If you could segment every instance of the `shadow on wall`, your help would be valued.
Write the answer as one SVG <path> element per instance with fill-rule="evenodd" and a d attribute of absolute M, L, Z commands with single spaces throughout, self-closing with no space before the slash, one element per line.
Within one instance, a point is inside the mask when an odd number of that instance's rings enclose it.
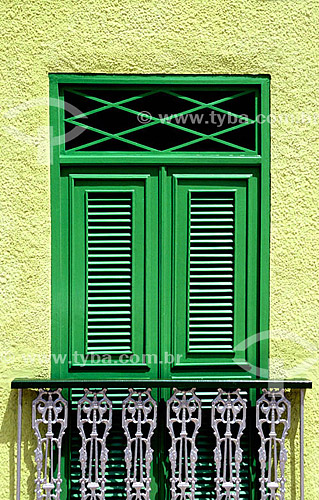
<path fill-rule="evenodd" d="M 24 390 L 23 395 L 22 424 L 22 435 L 21 466 L 22 470 L 21 479 L 21 498 L 32 500 L 35 498 L 35 480 L 36 468 L 34 460 L 34 451 L 36 447 L 36 442 L 31 425 L 31 413 L 32 401 L 36 395 L 36 391 Z M 11 390 L 0 431 L 0 444 L 8 444 L 9 462 L 9 467 L 5 474 L 7 482 L 9 486 L 9 500 L 16 500 L 16 487 L 17 465 L 16 454 L 17 432 L 17 424 L 18 390 Z"/>

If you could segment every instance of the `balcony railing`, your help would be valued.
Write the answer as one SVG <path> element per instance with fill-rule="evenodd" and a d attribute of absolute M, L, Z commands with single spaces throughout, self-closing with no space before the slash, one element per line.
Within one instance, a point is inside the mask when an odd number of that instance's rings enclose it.
<path fill-rule="evenodd" d="M 203 427 L 204 414 L 207 429 L 207 414 L 213 446 L 207 449 L 211 455 L 213 491 L 209 497 L 218 500 L 238 500 L 243 498 L 243 475 L 245 447 L 248 438 L 256 443 L 256 454 L 253 474 L 257 485 L 254 498 L 265 500 L 284 500 L 286 487 L 286 465 L 288 458 L 286 443 L 291 425 L 291 402 L 287 396 L 287 389 L 298 389 L 300 393 L 300 499 L 304 499 L 304 402 L 305 390 L 312 387 L 311 381 L 301 380 L 280 381 L 258 380 L 143 380 L 115 380 L 104 382 L 100 380 L 25 380 L 15 379 L 11 387 L 18 390 L 17 500 L 20 500 L 22 400 L 23 389 L 38 389 L 37 395 L 32 403 L 32 428 L 36 439 L 35 460 L 36 467 L 35 496 L 37 500 L 60 500 L 62 491 L 66 492 L 65 475 L 61 472 L 62 456 L 66 449 L 67 431 L 71 429 L 73 435 L 77 434 L 78 452 L 78 477 L 76 482 L 77 498 L 84 500 L 101 500 L 111 496 L 108 465 L 112 430 L 114 426 L 121 426 L 125 444 L 123 455 L 126 471 L 122 481 L 122 496 L 130 500 L 147 500 L 151 498 L 152 484 L 152 465 L 154 454 L 159 451 L 154 444 L 154 435 L 158 427 L 165 427 L 169 441 L 167 452 L 169 464 L 169 490 L 171 500 L 194 500 L 199 490 L 197 468 L 201 459 L 198 445 Z M 114 404 L 112 397 L 115 388 L 127 392 L 121 401 Z M 67 389 L 81 392 L 75 403 Z M 76 423 L 70 423 L 70 412 L 76 413 Z"/>

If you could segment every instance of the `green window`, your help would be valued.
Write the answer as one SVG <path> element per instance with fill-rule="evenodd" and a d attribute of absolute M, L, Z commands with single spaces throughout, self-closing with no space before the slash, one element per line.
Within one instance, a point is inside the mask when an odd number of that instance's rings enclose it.
<path fill-rule="evenodd" d="M 265 333 L 268 329 L 269 209 L 269 83 L 268 77 L 51 75 L 50 91 L 51 103 L 52 289 L 52 377 L 99 380 L 107 383 L 108 379 L 146 380 L 167 379 L 222 378 L 250 379 L 268 376 L 268 345 Z M 110 437 L 110 498 L 124 498 L 123 434 L 119 424 Z M 197 498 L 209 498 L 213 487 L 207 478 L 207 470 L 212 468 L 210 423 L 205 417 L 198 441 L 199 453 Z M 78 463 L 74 454 L 76 435 L 70 434 L 70 455 L 64 464 L 72 498 L 76 498 Z M 158 488 L 167 488 L 164 463 L 157 459 L 153 465 L 153 496 Z M 249 498 L 250 442 L 245 444 L 245 498 Z M 167 437 L 164 427 L 155 436 L 156 453 L 164 457 Z M 113 390 L 114 408 L 120 422 L 121 391 Z M 155 394 L 159 401 L 165 396 L 165 391 L 158 389 Z M 74 390 L 70 396 L 74 403 L 80 395 Z"/>

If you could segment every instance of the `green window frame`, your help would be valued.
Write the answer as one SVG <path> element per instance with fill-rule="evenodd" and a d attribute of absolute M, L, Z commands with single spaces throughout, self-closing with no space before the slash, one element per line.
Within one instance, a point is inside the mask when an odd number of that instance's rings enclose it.
<path fill-rule="evenodd" d="M 269 78 L 262 76 L 126 76 L 51 74 L 50 78 L 51 166 L 52 248 L 52 352 L 60 362 L 52 361 L 52 376 L 82 378 L 169 378 L 190 377 L 194 367 L 201 378 L 221 376 L 255 378 L 268 376 L 268 344 L 269 274 L 269 156 Z M 76 126 L 79 121 L 64 116 L 64 93 L 69 91 L 83 95 L 90 94 L 90 88 L 142 90 L 146 94 L 161 90 L 168 95 L 186 96 L 193 104 L 196 100 L 188 90 L 231 89 L 242 95 L 249 89 L 255 93 L 256 112 L 262 119 L 251 120 L 255 128 L 257 150 L 182 152 L 180 148 L 151 151 L 144 148 L 139 151 L 85 151 L 82 147 L 66 149 L 64 141 L 66 123 Z M 127 348 L 122 352 L 135 355 L 134 362 L 119 363 L 120 350 L 110 350 L 112 361 L 90 361 L 87 335 L 88 305 L 86 233 L 87 229 L 85 202 L 90 191 L 109 191 L 132 191 L 133 201 L 131 301 L 131 351 Z M 234 269 L 232 325 L 233 336 L 232 343 L 221 328 L 221 340 L 229 343 L 227 348 L 189 349 L 188 307 L 190 298 L 189 263 L 190 197 L 199 189 L 207 193 L 232 192 L 234 197 Z M 164 362 L 165 353 L 174 355 L 171 365 Z M 103 109 L 109 107 L 109 101 L 99 102 Z M 96 314 L 89 317 L 91 321 L 100 321 Z M 209 312 L 207 321 L 214 322 L 213 314 Z M 206 343 L 205 330 L 200 342 Z M 202 142 L 200 137 L 189 142 Z M 203 110 L 203 105 L 199 104 L 196 109 Z"/>

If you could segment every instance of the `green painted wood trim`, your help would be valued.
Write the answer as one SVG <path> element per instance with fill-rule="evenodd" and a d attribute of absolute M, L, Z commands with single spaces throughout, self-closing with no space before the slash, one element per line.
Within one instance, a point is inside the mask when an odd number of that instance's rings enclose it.
<path fill-rule="evenodd" d="M 112 74 L 114 75 L 105 74 L 49 73 L 50 82 L 55 82 L 61 84 L 84 84 L 88 85 L 101 84 L 124 84 L 141 85 L 145 84 L 170 85 L 182 84 L 193 85 L 207 85 L 212 83 L 224 86 L 235 85 L 252 85 L 261 84 L 270 79 L 270 75 L 265 74 L 263 75 L 175 75 L 145 74 L 141 75 L 135 74 Z"/>
<path fill-rule="evenodd" d="M 270 294 L 270 218 L 271 214 L 270 199 L 270 157 L 271 153 L 270 148 L 271 143 L 270 138 L 270 124 L 266 122 L 261 125 L 261 150 L 262 160 L 260 168 L 261 183 L 260 194 L 260 225 L 259 230 L 260 246 L 259 283 L 260 283 L 258 300 L 260 304 L 259 329 L 260 334 L 258 340 L 260 346 L 259 353 L 259 365 L 260 369 L 256 373 L 257 378 L 269 378 L 269 316 Z M 270 79 L 265 79 L 261 85 L 261 113 L 268 117 L 270 113 Z"/>
<path fill-rule="evenodd" d="M 201 165 L 236 165 L 244 167 L 248 165 L 261 165 L 261 155 L 252 155 L 239 152 L 237 153 L 183 153 L 173 152 L 169 154 L 164 152 L 160 152 L 156 154 L 146 152 L 142 154 L 134 152 L 119 153 L 97 152 L 83 152 L 82 150 L 81 154 L 66 153 L 60 155 L 60 163 L 62 167 L 74 165 L 79 165 L 86 166 L 90 165 L 99 166 L 104 166 L 108 164 L 115 165 L 134 165 L 138 164 L 147 166 L 154 165 L 160 166 L 165 165 L 176 165 L 180 164 L 187 165 L 194 165 L 194 163 Z"/>
<path fill-rule="evenodd" d="M 156 380 L 137 379 L 133 381 L 130 379 L 103 380 L 95 379 L 25 379 L 16 378 L 11 383 L 11 388 L 14 389 L 22 388 L 26 389 L 41 388 L 71 388 L 102 387 L 101 382 L 103 382 L 103 387 L 106 386 L 110 388 L 132 387 L 132 382 L 134 382 L 134 386 L 161 388 L 186 387 L 207 388 L 215 389 L 221 387 L 225 389 L 239 388 L 243 389 L 264 388 L 312 389 L 312 381 L 305 379 L 262 380 L 237 378 L 239 379 L 220 378 L 209 380 L 189 378 L 164 380 L 166 379 Z"/>
<path fill-rule="evenodd" d="M 63 229 L 61 226 L 61 184 L 60 176 L 59 145 L 56 139 L 61 134 L 60 130 L 59 111 L 56 104 L 59 98 L 59 89 L 56 81 L 50 81 L 49 96 L 51 104 L 49 109 L 50 115 L 50 167 L 51 195 L 51 299 L 51 353 L 62 353 L 65 347 L 61 333 L 63 330 L 68 331 L 68 324 L 65 320 L 67 313 L 66 309 L 69 301 L 65 295 L 67 288 L 63 282 L 63 272 L 62 265 L 63 259 L 61 239 L 61 233 Z M 61 372 L 61 365 L 51 362 L 51 375 L 55 377 L 64 376 Z"/>
<path fill-rule="evenodd" d="M 137 371 L 133 377 L 115 370 L 112 374 L 99 371 L 82 371 L 77 374 L 78 380 L 74 381 L 75 374 L 69 374 L 67 365 L 52 364 L 52 380 L 36 381 L 14 381 L 12 386 L 28 388 L 34 382 L 33 387 L 72 387 L 99 386 L 107 380 L 107 387 L 127 387 L 131 384 L 161 388 L 159 398 L 165 397 L 173 386 L 212 388 L 224 387 L 233 388 L 240 386 L 245 389 L 266 387 L 311 388 L 311 381 L 254 381 L 252 377 L 268 378 L 269 264 L 269 179 L 270 147 L 269 126 L 267 122 L 256 128 L 259 134 L 260 154 L 246 152 L 218 153 L 145 152 L 139 153 L 127 153 L 89 152 L 77 151 L 65 153 L 60 144 L 64 128 L 62 114 L 57 106 L 52 102 L 50 117 L 52 139 L 51 144 L 52 283 L 52 353 L 68 354 L 69 347 L 64 341 L 65 332 L 69 331 L 69 298 L 68 293 L 70 281 L 69 269 L 64 254 L 69 252 L 68 239 L 70 221 L 66 220 L 63 214 L 67 213 L 68 173 L 107 173 L 106 166 L 110 169 L 117 166 L 123 166 L 128 172 L 130 166 L 141 172 L 143 168 L 158 167 L 160 171 L 159 215 L 159 225 L 164 227 L 160 233 L 164 247 L 170 241 L 169 228 L 165 221 L 169 209 L 169 195 L 166 189 L 167 166 L 171 165 L 187 167 L 202 166 L 220 168 L 221 173 L 224 167 L 233 167 L 244 173 L 247 166 L 260 172 L 260 192 L 262 219 L 259 235 L 260 241 L 260 287 L 257 299 L 261 307 L 258 322 L 261 332 L 267 332 L 260 337 L 259 363 L 262 368 L 255 374 L 225 368 L 223 372 L 218 374 L 212 372 L 212 380 L 207 380 L 207 374 L 197 374 L 203 380 L 181 379 L 166 380 L 171 374 L 165 372 L 165 366 L 160 366 L 158 375 L 162 380 L 153 379 L 154 374 L 149 374 L 150 380 L 141 380 L 142 374 Z M 269 112 L 269 77 L 265 75 L 254 76 L 204 75 L 98 75 L 50 74 L 50 98 L 59 100 L 59 85 L 109 85 L 170 86 L 177 85 L 184 88 L 212 85 L 223 88 L 234 85 L 258 85 L 261 89 L 261 111 L 267 116 Z M 170 327 L 169 272 L 169 267 L 164 265 L 165 256 L 163 250 L 159 258 L 162 280 L 159 280 L 160 310 L 160 320 L 159 353 L 165 352 L 165 330 Z M 124 376 L 130 379 L 119 379 Z M 163 206 L 164 200 L 168 205 Z"/>

